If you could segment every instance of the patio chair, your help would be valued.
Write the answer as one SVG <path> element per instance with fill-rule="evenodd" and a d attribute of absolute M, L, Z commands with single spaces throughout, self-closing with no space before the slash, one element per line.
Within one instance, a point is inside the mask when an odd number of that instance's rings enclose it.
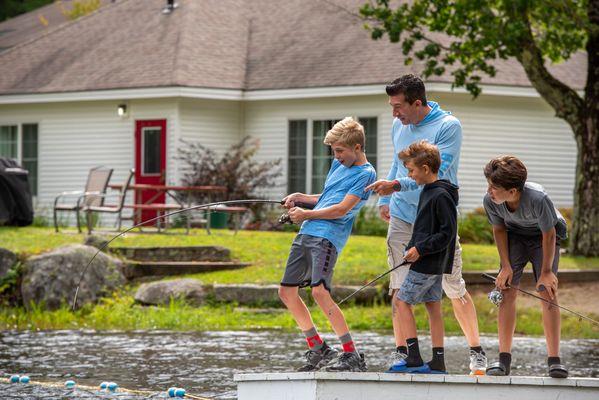
<path fill-rule="evenodd" d="M 65 212 L 75 212 L 76 216 L 78 233 L 81 233 L 80 212 L 90 206 L 102 206 L 104 199 L 103 195 L 106 193 L 107 186 L 113 171 L 113 169 L 106 168 L 100 166 L 90 169 L 84 191 L 71 191 L 63 192 L 56 197 L 54 201 L 53 214 L 53 219 L 55 231 L 59 232 L 58 222 L 57 217 L 58 211 Z M 59 203 L 60 200 L 65 197 L 76 197 L 75 203 Z"/>
<path fill-rule="evenodd" d="M 135 170 L 131 169 L 125 183 L 121 187 L 118 195 L 116 204 L 110 205 L 103 204 L 97 206 L 93 205 L 85 207 L 87 226 L 88 234 L 91 234 L 92 230 L 92 213 L 102 213 L 117 214 L 117 230 L 121 231 L 122 217 L 122 211 L 125 205 L 126 195 L 129 190 L 132 180 L 135 174 Z M 109 196 L 106 194 L 102 194 L 103 198 Z"/>

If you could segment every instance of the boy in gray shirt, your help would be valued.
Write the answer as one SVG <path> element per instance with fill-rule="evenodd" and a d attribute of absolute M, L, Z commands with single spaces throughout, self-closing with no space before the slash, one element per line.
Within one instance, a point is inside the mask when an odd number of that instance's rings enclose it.
<path fill-rule="evenodd" d="M 527 169 L 518 158 L 511 156 L 500 156 L 490 161 L 484 168 L 484 173 L 488 183 L 488 189 L 483 202 L 489 221 L 493 226 L 493 233 L 500 257 L 500 271 L 496 280 L 496 286 L 502 290 L 503 298 L 498 310 L 499 362 L 492 363 L 487 370 L 487 375 L 510 375 L 511 349 L 516 320 L 516 309 L 515 302 L 522 273 L 526 263 L 531 262 L 537 290 L 543 298 L 557 304 L 557 276 L 559 257 L 559 241 L 567 238 L 566 222 L 540 185 L 527 181 Z M 554 378 L 564 378 L 568 376 L 568 371 L 561 363 L 559 355 L 560 327 L 560 309 L 541 301 L 542 307 L 543 323 L 548 353 L 548 375 Z"/>

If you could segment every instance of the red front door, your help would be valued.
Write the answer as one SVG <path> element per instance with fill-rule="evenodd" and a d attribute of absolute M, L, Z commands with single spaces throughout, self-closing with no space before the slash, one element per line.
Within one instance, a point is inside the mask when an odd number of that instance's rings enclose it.
<path fill-rule="evenodd" d="M 141 184 L 165 185 L 166 173 L 166 120 L 136 120 L 135 139 L 135 184 Z M 141 204 L 164 203 L 166 199 L 164 193 L 159 194 L 155 191 L 147 190 L 135 191 L 135 204 Z M 141 214 L 137 213 L 135 223 L 146 221 L 157 216 L 156 211 L 148 211 L 144 210 Z"/>

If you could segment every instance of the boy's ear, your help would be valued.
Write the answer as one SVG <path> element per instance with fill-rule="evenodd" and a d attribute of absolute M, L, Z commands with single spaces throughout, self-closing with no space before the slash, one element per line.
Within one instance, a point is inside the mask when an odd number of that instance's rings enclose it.
<path fill-rule="evenodd" d="M 429 166 L 426 164 L 425 164 L 421 167 L 424 171 L 426 175 L 430 174 L 431 170 Z"/>

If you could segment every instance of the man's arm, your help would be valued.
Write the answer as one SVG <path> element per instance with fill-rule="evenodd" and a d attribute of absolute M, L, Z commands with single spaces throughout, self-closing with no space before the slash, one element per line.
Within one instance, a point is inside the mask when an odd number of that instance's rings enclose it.
<path fill-rule="evenodd" d="M 296 207 L 290 209 L 289 214 L 290 217 L 293 222 L 298 224 L 308 219 L 337 219 L 342 217 L 345 215 L 355 206 L 361 201 L 361 197 L 351 194 L 347 194 L 341 202 L 328 207 L 316 210 L 309 210 Z"/>

